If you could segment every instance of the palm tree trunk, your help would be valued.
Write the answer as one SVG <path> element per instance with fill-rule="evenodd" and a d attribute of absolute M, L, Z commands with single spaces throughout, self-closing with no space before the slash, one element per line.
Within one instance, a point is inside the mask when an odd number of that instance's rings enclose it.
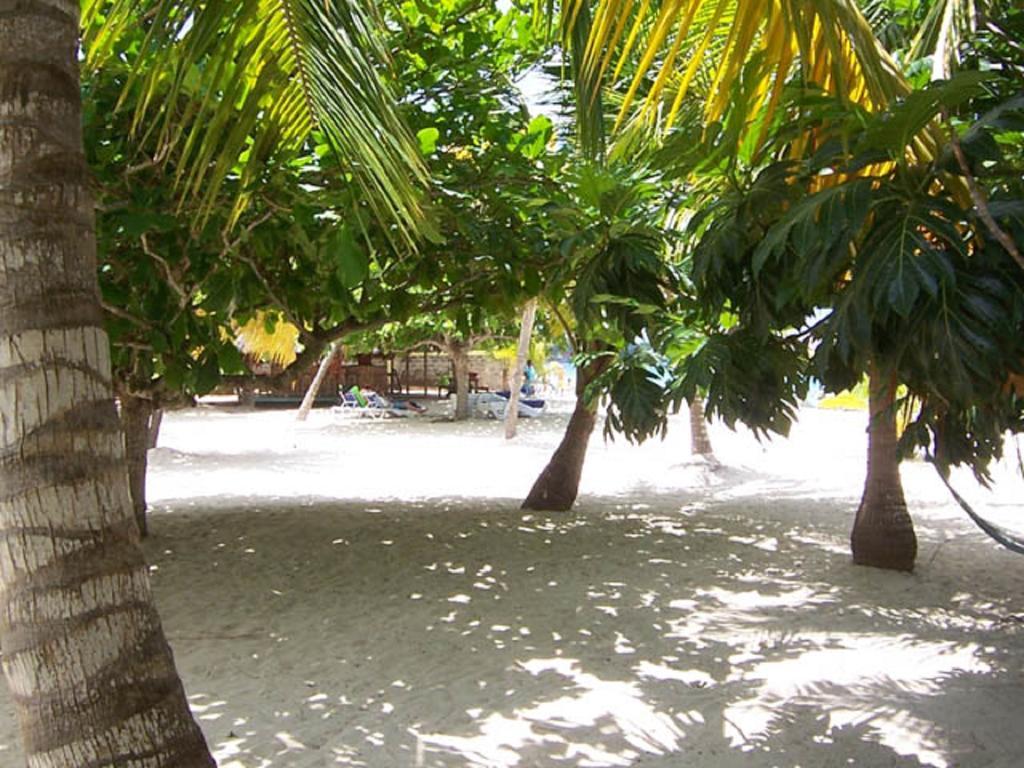
<path fill-rule="evenodd" d="M 323 381 L 338 351 L 341 347 L 340 343 L 336 342 L 330 346 L 327 354 L 322 360 L 314 377 L 305 395 L 296 415 L 296 420 L 301 422 L 306 421 L 311 410 Z"/>
<path fill-rule="evenodd" d="M 536 481 L 522 505 L 523 509 L 543 511 L 567 511 L 571 509 L 577 497 L 590 436 L 596 424 L 597 401 L 587 402 L 584 395 L 586 389 L 606 365 L 599 360 L 578 370 L 576 387 L 577 401 L 562 440 L 549 462 Z"/>
<path fill-rule="evenodd" d="M 714 454 L 709 434 L 707 428 L 703 401 L 699 396 L 695 396 L 689 407 L 689 412 L 691 432 L 691 451 L 693 455 L 705 457 L 709 460 L 714 460 Z"/>
<path fill-rule="evenodd" d="M 129 483 L 135 519 L 141 536 L 145 538 L 148 534 L 146 512 L 146 475 L 148 463 L 148 452 L 151 441 L 151 420 L 157 411 L 152 400 L 125 394 L 120 398 L 121 406 L 121 417 L 125 438 L 126 455 L 129 477 Z"/>
<path fill-rule="evenodd" d="M 94 220 L 89 177 L 82 149 L 78 71 L 79 0 L 18 0 L 0 3 L 0 419 L 0 521 L 4 541 L 0 558 L 0 638 L 3 648 L 2 665 L 20 725 L 27 764 L 49 768 L 103 768 L 138 765 L 212 768 L 214 763 L 191 715 L 153 601 L 130 499 L 121 427 L 112 393 L 109 343 L 104 332 L 96 279 Z"/>
<path fill-rule="evenodd" d="M 897 431 L 894 408 L 896 384 L 894 377 L 881 371 L 878 366 L 872 364 L 869 376 L 869 439 L 866 483 L 851 535 L 851 545 L 854 563 L 895 570 L 909 571 L 913 569 L 917 551 L 917 543 L 912 521 L 907 509 L 900 478 Z"/>

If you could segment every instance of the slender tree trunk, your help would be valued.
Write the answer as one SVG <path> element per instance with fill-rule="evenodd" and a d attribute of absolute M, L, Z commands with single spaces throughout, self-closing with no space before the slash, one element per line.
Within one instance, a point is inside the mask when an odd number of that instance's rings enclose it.
<path fill-rule="evenodd" d="M 19 721 L 27 764 L 36 768 L 110 768 L 125 766 L 213 767 L 214 763 L 191 715 L 153 601 L 130 498 L 121 427 L 112 393 L 109 344 L 103 328 L 96 278 L 94 221 L 89 176 L 82 149 L 78 71 L 79 0 L 0 0 L 0 530 L 0 633 L 3 669 Z"/>
<path fill-rule="evenodd" d="M 691 451 L 693 455 L 706 457 L 709 461 L 715 461 L 715 457 L 707 427 L 703 401 L 699 396 L 695 396 L 689 407 L 689 413 L 691 433 Z"/>
<path fill-rule="evenodd" d="M 314 377 L 305 395 L 296 415 L 296 420 L 301 422 L 307 420 L 309 413 L 312 408 L 323 381 L 341 345 L 336 342 L 331 345 L 326 355 L 322 360 Z"/>
<path fill-rule="evenodd" d="M 150 420 L 149 429 L 148 449 L 153 449 L 157 447 L 164 414 L 163 408 L 157 405 L 154 409 Z"/>
<path fill-rule="evenodd" d="M 600 361 L 578 369 L 576 387 L 577 401 L 562 440 L 549 462 L 536 481 L 522 505 L 523 509 L 543 511 L 567 511 L 571 509 L 577 497 L 590 436 L 596 424 L 597 401 L 588 403 L 583 395 L 587 387 L 603 369 L 604 365 Z"/>
<path fill-rule="evenodd" d="M 506 439 L 511 439 L 515 437 L 517 430 L 520 390 L 523 384 L 524 373 L 537 308 L 537 299 L 533 298 L 528 301 L 524 308 L 517 351 L 516 365 L 512 377 L 509 401 L 506 413 L 505 432 Z"/>
<path fill-rule="evenodd" d="M 523 509 L 551 511 L 567 511 L 571 509 L 577 497 L 588 444 L 596 422 L 596 408 L 584 404 L 582 400 L 578 399 L 563 438 L 548 464 L 538 478 L 522 505 Z"/>
<path fill-rule="evenodd" d="M 444 343 L 446 351 L 452 361 L 454 377 L 454 384 L 457 397 L 454 415 L 456 422 L 469 419 L 469 344 L 453 339 L 446 339 Z"/>
<path fill-rule="evenodd" d="M 896 383 L 893 376 L 884 373 L 874 364 L 870 370 L 869 393 L 869 413 L 867 476 L 864 490 L 851 535 L 851 544 L 854 563 L 888 569 L 908 571 L 913 569 L 917 551 L 917 543 L 912 521 L 907 509 L 900 479 L 896 421 L 894 409 Z"/>
<path fill-rule="evenodd" d="M 250 376 L 237 387 L 238 402 L 240 406 L 252 408 L 255 404 L 256 392 L 256 387 L 255 376 Z"/>
<path fill-rule="evenodd" d="M 129 477 L 129 484 L 135 519 L 141 536 L 148 536 L 146 492 L 146 475 L 148 463 L 148 452 L 151 440 L 151 419 L 157 411 L 152 400 L 125 394 L 121 399 L 121 418 L 125 437 L 126 455 Z"/>

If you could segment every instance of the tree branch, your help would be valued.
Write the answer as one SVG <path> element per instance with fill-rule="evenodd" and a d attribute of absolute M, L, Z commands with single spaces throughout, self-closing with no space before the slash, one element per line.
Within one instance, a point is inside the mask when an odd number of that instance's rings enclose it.
<path fill-rule="evenodd" d="M 275 211 L 266 211 L 245 227 L 239 235 L 233 240 L 229 240 L 226 232 L 221 233 L 224 246 L 221 252 L 222 257 L 227 257 L 231 255 L 248 266 L 259 281 L 270 299 L 278 308 L 289 323 L 298 329 L 299 336 L 307 346 L 313 337 L 295 317 L 289 308 L 288 304 L 281 299 L 254 260 L 242 252 L 241 246 L 244 238 L 251 234 L 256 228 L 268 220 L 274 215 Z"/>
<path fill-rule="evenodd" d="M 299 335 L 305 345 L 313 337 L 294 316 L 286 303 L 282 301 L 252 258 L 237 251 L 235 256 L 238 260 L 248 265 L 263 287 L 271 301 L 275 304 L 289 323 L 298 329 Z"/>
<path fill-rule="evenodd" d="M 408 354 L 422 349 L 426 349 L 432 347 L 438 349 L 442 347 L 441 341 L 436 340 L 427 340 L 419 342 L 403 350 L 403 353 Z"/>
<path fill-rule="evenodd" d="M 579 343 L 567 321 L 560 309 L 553 302 L 549 302 L 549 306 L 562 328 L 571 347 L 570 352 L 574 352 L 579 348 Z"/>
<path fill-rule="evenodd" d="M 127 312 L 104 301 L 101 301 L 101 306 L 104 311 L 111 315 L 127 321 L 145 330 L 150 331 L 154 330 L 154 327 L 145 321 Z"/>
<path fill-rule="evenodd" d="M 958 164 L 966 179 L 970 196 L 984 224 L 992 235 L 1014 259 L 1020 267 L 1024 270 L 1024 258 L 1011 237 L 997 223 L 991 213 L 984 193 L 978 184 L 970 169 L 968 162 L 953 128 L 951 126 L 951 147 Z"/>
<path fill-rule="evenodd" d="M 179 309 L 184 309 L 190 299 L 189 295 L 182 287 L 176 278 L 168 262 L 161 256 L 152 249 L 148 241 L 148 233 L 140 236 L 143 252 L 161 266 L 165 275 L 167 282 L 179 297 Z"/>
<path fill-rule="evenodd" d="M 500 334 L 491 332 L 478 335 L 471 335 L 467 343 L 472 348 L 489 341 L 496 340 L 508 340 L 516 337 L 514 337 L 508 334 Z"/>
<path fill-rule="evenodd" d="M 244 238 L 251 234 L 256 228 L 267 221 L 275 214 L 274 210 L 264 212 L 245 227 L 234 240 L 229 240 L 227 231 L 221 233 L 224 246 L 221 252 L 222 257 L 229 255 L 233 251 L 237 251 Z"/>

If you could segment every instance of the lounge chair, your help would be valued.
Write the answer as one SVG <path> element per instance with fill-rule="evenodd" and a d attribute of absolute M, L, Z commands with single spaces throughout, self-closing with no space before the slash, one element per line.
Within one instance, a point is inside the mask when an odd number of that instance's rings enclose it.
<path fill-rule="evenodd" d="M 510 394 L 507 392 L 482 393 L 476 403 L 479 411 L 487 418 L 504 419 L 508 408 Z M 529 398 L 521 396 L 518 405 L 519 417 L 528 418 L 538 417 L 542 415 L 547 403 L 542 399 Z"/>
<path fill-rule="evenodd" d="M 341 402 L 332 409 L 335 415 L 342 416 L 356 415 L 369 418 L 404 417 L 411 411 L 398 407 L 379 394 L 369 390 L 365 392 L 357 386 L 353 386 L 346 392 L 339 392 Z"/>

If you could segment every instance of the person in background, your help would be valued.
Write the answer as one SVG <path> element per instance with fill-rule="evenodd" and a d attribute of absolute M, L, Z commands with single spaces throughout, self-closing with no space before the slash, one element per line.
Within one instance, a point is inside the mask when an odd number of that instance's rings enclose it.
<path fill-rule="evenodd" d="M 523 394 L 527 396 L 532 396 L 535 391 L 535 384 L 538 377 L 537 372 L 531 360 L 527 360 L 524 372 L 524 383 L 522 389 Z"/>

